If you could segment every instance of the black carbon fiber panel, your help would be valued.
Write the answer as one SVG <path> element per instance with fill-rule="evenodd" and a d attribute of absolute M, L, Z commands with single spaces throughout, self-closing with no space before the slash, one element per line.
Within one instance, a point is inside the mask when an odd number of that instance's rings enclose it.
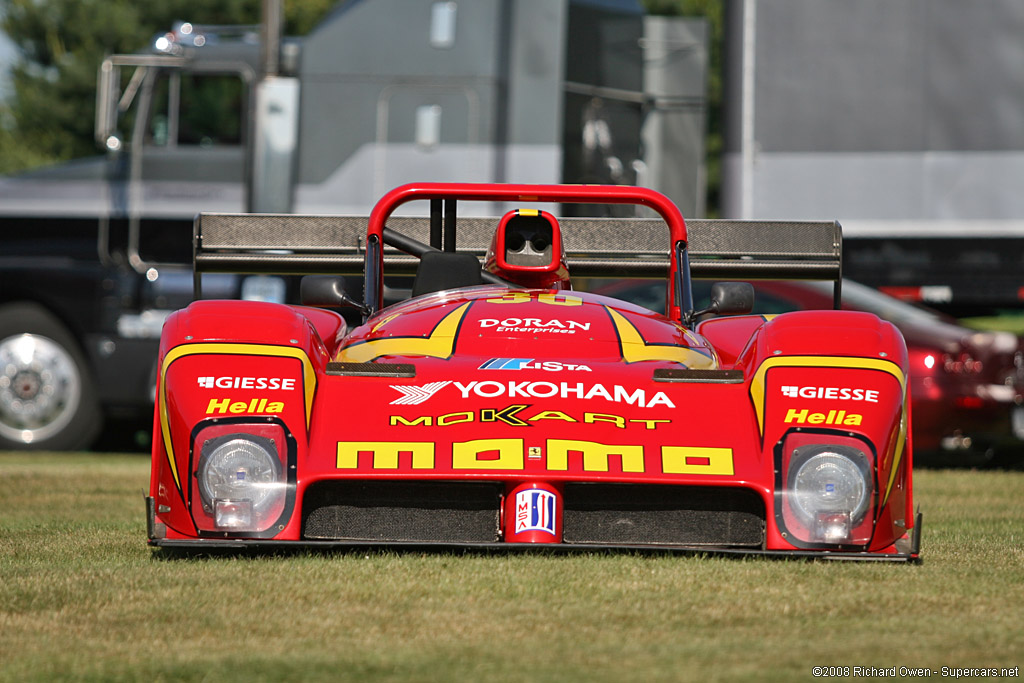
<path fill-rule="evenodd" d="M 692 256 L 712 255 L 721 256 L 737 256 L 756 255 L 779 258 L 838 258 L 841 247 L 841 230 L 838 224 L 833 222 L 698 220 L 687 222 L 689 233 L 689 250 Z"/>
<path fill-rule="evenodd" d="M 613 484 L 567 484 L 565 490 L 565 506 L 563 518 L 563 540 L 567 543 L 588 544 L 674 545 L 732 547 L 761 547 L 764 541 L 765 527 L 765 510 L 761 498 L 754 492 L 744 489 L 724 487 L 689 487 Z"/>
<path fill-rule="evenodd" d="M 696 369 L 684 368 L 675 369 L 663 368 L 654 369 L 653 378 L 655 382 L 678 383 L 741 383 L 745 380 L 743 370 Z"/>
<path fill-rule="evenodd" d="M 316 216 L 257 214 L 201 214 L 195 223 L 195 265 L 198 272 L 337 273 L 362 272 L 367 218 L 354 216 Z M 687 222 L 691 271 L 695 277 L 753 279 L 759 277 L 780 278 L 837 279 L 841 272 L 841 228 L 834 222 L 808 222 L 693 220 Z M 659 218 L 568 218 L 561 220 L 567 258 L 571 272 L 581 276 L 610 275 L 665 277 L 669 260 L 668 230 Z M 482 257 L 489 246 L 498 218 L 463 217 L 457 221 L 457 250 Z M 390 217 L 388 228 L 423 243 L 429 243 L 429 220 L 425 217 Z M 385 258 L 386 272 L 415 272 L 416 259 L 386 245 Z"/>
<path fill-rule="evenodd" d="M 411 364 L 368 363 L 338 362 L 328 362 L 326 370 L 327 375 L 350 376 L 386 377 L 415 377 L 415 365 Z"/>
<path fill-rule="evenodd" d="M 339 253 L 350 251 L 356 253 L 365 241 L 368 219 L 364 217 L 267 214 L 225 214 L 205 213 L 198 216 L 195 234 L 202 244 L 196 245 L 205 250 L 257 251 L 262 250 L 298 250 L 306 252 L 318 252 Z"/>
<path fill-rule="evenodd" d="M 303 537 L 307 539 L 342 540 L 385 542 L 473 543 L 495 543 L 499 538 L 499 513 L 503 485 L 482 483 L 337 481 L 314 484 L 305 493 L 303 507 Z"/>

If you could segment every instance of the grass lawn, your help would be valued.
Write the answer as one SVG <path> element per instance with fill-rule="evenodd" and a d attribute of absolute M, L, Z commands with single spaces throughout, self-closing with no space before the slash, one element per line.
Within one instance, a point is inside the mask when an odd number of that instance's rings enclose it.
<path fill-rule="evenodd" d="M 923 470 L 915 473 L 915 499 L 925 512 L 922 566 L 597 553 L 560 556 L 366 551 L 269 557 L 169 558 L 146 547 L 143 496 L 148 483 L 148 459 L 140 455 L 0 454 L 0 680 L 5 681 L 447 681 L 669 681 L 812 680 L 812 667 L 924 667 L 941 677 L 941 667 L 1019 667 L 1024 659 L 1024 471 Z"/>
<path fill-rule="evenodd" d="M 968 327 L 981 330 L 1000 331 L 1008 331 L 1018 335 L 1024 335 L 1024 314 L 1016 313 L 1007 313 L 1002 315 L 992 316 L 981 316 L 964 318 L 960 320 L 960 323 Z"/>

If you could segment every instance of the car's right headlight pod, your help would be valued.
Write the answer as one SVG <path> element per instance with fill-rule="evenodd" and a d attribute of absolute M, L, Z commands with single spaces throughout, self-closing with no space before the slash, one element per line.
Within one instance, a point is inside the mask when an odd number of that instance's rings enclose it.
<path fill-rule="evenodd" d="M 784 537 L 796 547 L 865 547 L 870 541 L 874 530 L 878 489 L 875 477 L 875 452 L 870 442 L 852 435 L 840 434 L 831 430 L 793 429 L 776 446 L 776 520 Z"/>

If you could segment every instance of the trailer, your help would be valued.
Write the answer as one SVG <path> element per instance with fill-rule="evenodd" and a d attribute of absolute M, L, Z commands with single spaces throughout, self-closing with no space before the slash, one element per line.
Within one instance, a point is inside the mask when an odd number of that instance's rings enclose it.
<path fill-rule="evenodd" d="M 1024 71 L 1020 67 L 1020 36 L 1024 26 L 1024 5 L 1014 0 L 913 0 L 897 3 L 875 0 L 848 3 L 807 0 L 730 0 L 727 5 L 726 152 L 723 158 L 723 215 L 732 218 L 815 218 L 835 215 L 845 228 L 844 275 L 904 299 L 921 302 L 959 316 L 1024 306 L 1024 195 L 1019 188 L 1024 172 Z"/>

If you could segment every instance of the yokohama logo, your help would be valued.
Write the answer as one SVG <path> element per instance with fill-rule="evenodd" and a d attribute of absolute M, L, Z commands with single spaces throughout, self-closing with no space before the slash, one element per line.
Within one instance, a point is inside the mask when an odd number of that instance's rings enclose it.
<path fill-rule="evenodd" d="M 391 402 L 392 405 L 415 405 L 423 403 L 430 398 L 441 389 L 450 383 L 450 380 L 436 382 L 421 386 L 391 385 L 392 388 L 403 394 L 403 396 Z"/>
<path fill-rule="evenodd" d="M 579 382 L 525 382 L 472 381 L 466 384 L 449 381 L 436 382 L 421 386 L 390 385 L 401 393 L 402 397 L 390 403 L 400 405 L 414 405 L 423 403 L 449 384 L 453 384 L 460 392 L 464 400 L 475 396 L 481 398 L 493 398 L 506 397 L 511 399 L 552 398 L 566 399 L 571 398 L 587 400 L 597 399 L 647 408 L 659 405 L 675 409 L 674 403 L 664 392 L 658 391 L 649 397 L 645 389 L 628 389 L 618 385 L 607 387 L 601 384 L 586 384 Z"/>

